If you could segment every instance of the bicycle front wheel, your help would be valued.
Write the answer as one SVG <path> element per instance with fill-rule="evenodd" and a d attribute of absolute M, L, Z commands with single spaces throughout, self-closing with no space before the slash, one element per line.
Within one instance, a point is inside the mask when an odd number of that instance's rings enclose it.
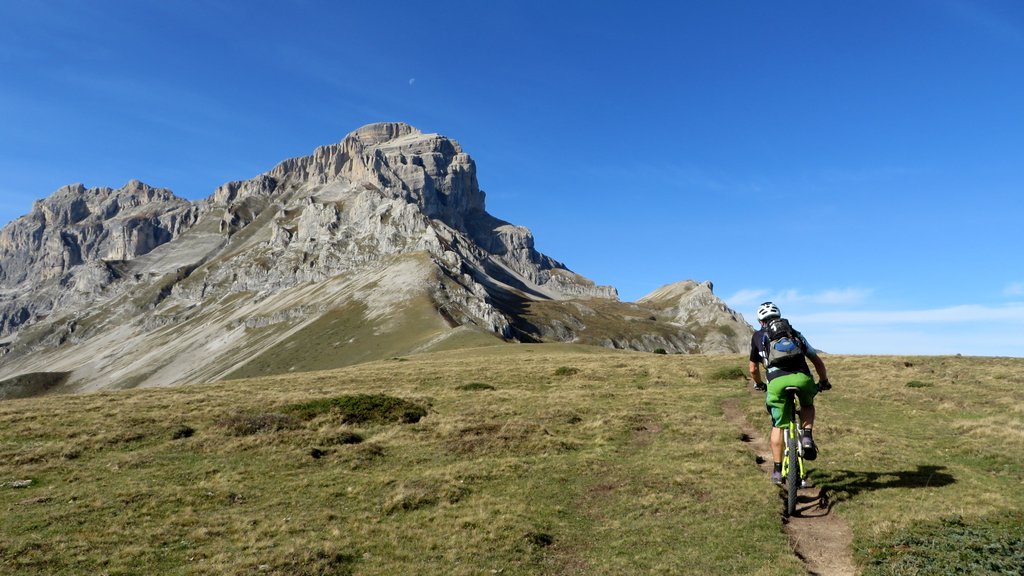
<path fill-rule="evenodd" d="M 787 488 L 787 516 L 794 516 L 796 509 L 798 490 L 801 485 L 800 472 L 798 439 L 791 435 L 787 435 L 786 444 L 786 455 L 788 467 L 786 482 Z"/>

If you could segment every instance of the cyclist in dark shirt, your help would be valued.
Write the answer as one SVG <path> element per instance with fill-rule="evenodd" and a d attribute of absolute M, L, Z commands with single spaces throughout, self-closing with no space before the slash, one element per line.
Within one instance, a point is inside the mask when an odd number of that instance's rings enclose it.
<path fill-rule="evenodd" d="M 782 317 L 775 303 L 765 302 L 759 306 L 757 313 L 760 329 L 753 334 L 749 359 L 749 372 L 754 382 L 755 389 L 766 391 L 766 407 L 772 419 L 771 445 L 774 467 L 771 478 L 776 484 L 782 484 L 781 467 L 783 448 L 783 437 L 782 428 L 788 427 L 793 418 L 792 406 L 786 406 L 784 389 L 795 386 L 799 390 L 801 440 L 806 460 L 814 460 L 817 456 L 817 447 L 811 434 L 815 418 L 814 398 L 818 391 L 831 388 L 823 361 L 803 336 L 797 333 L 802 345 L 803 356 L 790 362 L 784 367 L 768 365 L 768 339 L 766 328 L 771 320 Z M 811 362 L 820 382 L 815 385 L 807 359 Z M 766 369 L 767 385 L 762 378 L 760 369 L 763 364 Z"/>

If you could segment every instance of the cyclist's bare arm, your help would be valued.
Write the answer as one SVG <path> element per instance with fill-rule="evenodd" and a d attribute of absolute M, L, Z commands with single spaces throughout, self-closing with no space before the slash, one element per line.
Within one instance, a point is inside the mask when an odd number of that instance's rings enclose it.
<path fill-rule="evenodd" d="M 820 381 L 828 381 L 827 373 L 825 365 L 821 358 L 815 354 L 809 354 L 808 357 L 812 363 L 819 380 Z"/>
<path fill-rule="evenodd" d="M 760 363 L 751 361 L 749 363 L 748 371 L 750 375 L 756 386 L 763 386 L 764 384 L 762 381 L 760 371 Z"/>

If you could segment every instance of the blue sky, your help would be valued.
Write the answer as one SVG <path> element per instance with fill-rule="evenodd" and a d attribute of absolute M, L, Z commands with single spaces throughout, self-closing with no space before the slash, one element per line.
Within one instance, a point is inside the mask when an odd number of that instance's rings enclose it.
<path fill-rule="evenodd" d="M 206 197 L 221 183 L 257 176 L 285 158 L 308 154 L 369 122 L 398 120 L 454 138 L 475 158 L 490 213 L 533 230 L 539 249 L 632 301 L 662 285 L 685 279 L 713 280 L 716 293 L 751 320 L 758 302 L 772 298 L 819 349 L 840 353 L 1024 355 L 1024 3 L 1014 0 L 936 0 L 641 2 L 564 1 L 420 2 L 5 0 L 0 7 L 0 223 L 26 214 L 34 201 L 69 183 L 117 187 L 134 178 L 192 199 Z"/>

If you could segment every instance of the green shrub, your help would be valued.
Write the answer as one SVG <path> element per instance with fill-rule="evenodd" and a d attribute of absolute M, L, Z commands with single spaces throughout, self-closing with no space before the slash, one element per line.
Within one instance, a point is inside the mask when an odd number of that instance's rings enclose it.
<path fill-rule="evenodd" d="M 559 376 L 570 376 L 579 373 L 579 369 L 572 367 L 563 366 L 558 368 L 554 371 L 554 375 Z"/>
<path fill-rule="evenodd" d="M 741 368 L 736 366 L 731 366 L 729 367 L 723 367 L 716 370 L 709 375 L 709 379 L 718 381 L 742 379 L 746 377 L 745 371 Z"/>
<path fill-rule="evenodd" d="M 179 439 L 188 438 L 194 435 L 195 431 L 192 427 L 183 424 L 176 427 L 172 432 L 172 439 Z"/>
<path fill-rule="evenodd" d="M 297 429 L 301 424 L 296 418 L 287 414 L 275 413 L 266 413 L 250 414 L 240 413 L 222 419 L 216 423 L 227 430 L 229 434 L 236 436 L 246 436 L 283 430 Z"/>
<path fill-rule="evenodd" d="M 458 386 L 459 390 L 469 391 L 476 390 L 495 390 L 495 387 L 489 384 L 478 382 L 472 382 Z"/>
<path fill-rule="evenodd" d="M 532 545 L 539 548 L 547 547 L 554 543 L 554 538 L 550 533 L 535 531 L 530 531 L 525 536 L 526 540 Z"/>
<path fill-rule="evenodd" d="M 410 401 L 381 394 L 359 394 L 321 399 L 285 406 L 283 411 L 305 421 L 326 414 L 340 417 L 342 423 L 349 424 L 401 422 L 399 423 L 415 423 L 427 414 L 426 408 Z"/>
<path fill-rule="evenodd" d="M 657 348 L 653 350 L 653 354 L 658 354 L 663 355 L 667 354 L 667 351 L 663 348 Z"/>
<path fill-rule="evenodd" d="M 320 550 L 305 550 L 292 555 L 287 559 L 272 565 L 261 566 L 258 573 L 277 574 L 287 574 L 297 576 L 349 576 L 355 573 L 354 567 L 358 560 L 357 556 L 350 553 L 324 549 Z"/>
<path fill-rule="evenodd" d="M 1002 574 L 1021 574 L 1024 563 L 1024 514 L 1017 511 L 968 523 L 958 516 L 945 519 L 939 522 L 921 523 L 892 534 L 885 540 L 868 549 L 869 559 L 864 574 L 870 576 L 901 574 L 941 574 L 945 575 Z"/>
<path fill-rule="evenodd" d="M 364 441 L 363 436 L 357 433 L 351 432 L 341 432 L 335 439 L 335 442 L 339 444 L 358 444 Z"/>
<path fill-rule="evenodd" d="M 933 384 L 926 382 L 917 380 L 914 380 L 907 382 L 906 387 L 913 388 L 918 388 L 931 387 Z"/>

